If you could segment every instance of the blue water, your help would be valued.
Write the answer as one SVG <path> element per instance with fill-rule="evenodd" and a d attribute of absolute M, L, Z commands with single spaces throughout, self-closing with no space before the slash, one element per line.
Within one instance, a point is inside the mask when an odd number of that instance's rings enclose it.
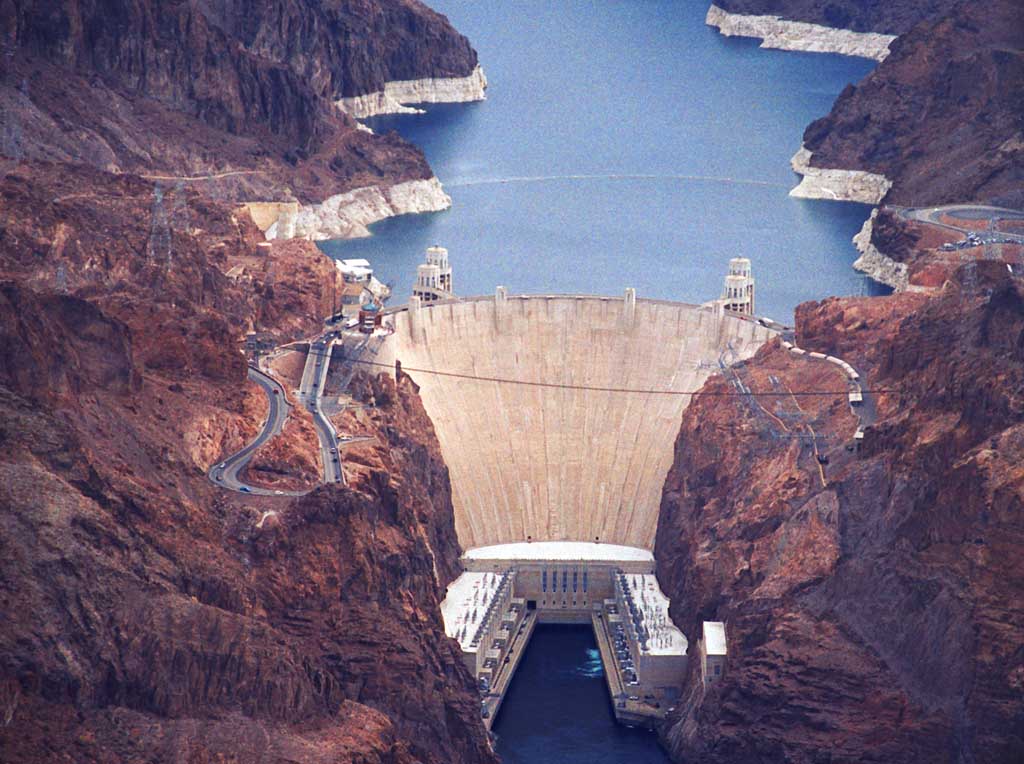
<path fill-rule="evenodd" d="M 616 294 L 633 285 L 641 296 L 699 302 L 718 296 L 729 257 L 751 256 L 758 281 L 759 313 L 786 321 L 798 303 L 832 294 L 857 294 L 877 288 L 850 269 L 856 253 L 850 242 L 870 210 L 864 205 L 791 199 L 786 193 L 799 180 L 787 164 L 809 122 L 826 113 L 842 87 L 863 77 L 874 64 L 863 59 L 759 50 L 756 41 L 724 38 L 703 23 L 708 0 L 610 3 L 538 0 L 483 4 L 475 0 L 435 0 L 432 4 L 475 44 L 491 84 L 485 103 L 430 106 L 428 115 L 383 117 L 368 122 L 378 132 L 394 129 L 421 147 L 454 202 L 451 211 L 405 216 L 376 224 L 373 239 L 324 244 L 333 256 L 369 258 L 382 278 L 395 284 L 395 302 L 404 302 L 426 247 L 437 242 L 449 248 L 458 294 L 491 294 L 498 283 L 515 292 L 574 292 Z"/>
<path fill-rule="evenodd" d="M 591 626 L 542 625 L 537 628 L 509 689 L 493 730 L 498 739 L 497 749 L 505 764 L 663 764 L 669 761 L 652 732 L 620 726 L 615 722 Z"/>

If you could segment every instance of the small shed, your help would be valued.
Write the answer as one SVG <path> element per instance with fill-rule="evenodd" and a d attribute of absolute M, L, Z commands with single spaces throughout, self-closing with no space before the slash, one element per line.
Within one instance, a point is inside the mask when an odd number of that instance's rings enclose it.
<path fill-rule="evenodd" d="M 382 326 L 382 313 L 380 307 L 373 303 L 368 303 L 360 307 L 359 316 L 359 331 L 366 334 L 371 334 Z"/>
<path fill-rule="evenodd" d="M 703 624 L 701 646 L 702 670 L 702 676 L 705 687 L 717 683 L 724 676 L 727 654 L 727 646 L 726 631 L 724 622 L 711 622 L 705 621 Z"/>

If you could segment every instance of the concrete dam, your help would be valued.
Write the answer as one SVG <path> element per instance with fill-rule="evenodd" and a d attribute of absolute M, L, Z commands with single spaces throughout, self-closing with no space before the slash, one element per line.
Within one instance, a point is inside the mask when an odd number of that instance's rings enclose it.
<path fill-rule="evenodd" d="M 457 532 L 464 549 L 524 541 L 591 541 L 652 549 L 664 480 L 672 461 L 674 442 L 689 395 L 723 365 L 751 356 L 774 332 L 754 321 L 712 308 L 658 301 L 586 296 L 499 296 L 409 308 L 392 314 L 394 330 L 376 359 L 385 362 L 399 361 L 420 387 L 423 403 L 434 424 L 451 475 Z"/>
<path fill-rule="evenodd" d="M 652 552 L 664 481 L 670 466 L 683 411 L 708 377 L 752 355 L 778 330 L 732 309 L 724 299 L 702 306 L 636 298 L 631 289 L 622 297 L 544 295 L 510 296 L 500 286 L 493 297 L 425 300 L 414 295 L 408 306 L 381 312 L 361 345 L 362 360 L 400 368 L 418 383 L 423 404 L 433 422 L 451 478 L 456 529 L 462 547 L 464 572 L 449 588 L 442 609 L 447 634 L 459 641 L 466 664 L 479 683 L 483 717 L 490 726 L 537 622 L 592 623 L 617 717 L 629 724 L 649 724 L 661 717 L 676 699 L 689 660 L 699 652 L 704 669 L 723 657 L 707 653 L 707 640 L 699 640 L 696 652 L 668 616 L 669 603 L 657 583 Z M 712 645 L 724 654 L 724 637 Z"/>

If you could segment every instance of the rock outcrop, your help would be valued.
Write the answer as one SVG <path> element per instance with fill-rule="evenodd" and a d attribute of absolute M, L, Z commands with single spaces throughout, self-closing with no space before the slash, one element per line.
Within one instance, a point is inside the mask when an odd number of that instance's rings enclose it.
<path fill-rule="evenodd" d="M 716 762 L 1014 762 L 1024 757 L 1024 565 L 1016 550 L 1024 541 L 1024 286 L 998 262 L 965 265 L 935 296 L 905 293 L 885 298 L 834 298 L 797 309 L 798 346 L 845 358 L 860 370 L 868 390 L 863 412 L 868 424 L 861 450 L 852 450 L 856 422 L 847 404 L 841 375 L 830 365 L 771 346 L 734 371 L 754 393 L 793 390 L 795 398 L 697 396 L 685 413 L 662 504 L 656 551 L 660 581 L 674 604 L 673 619 L 689 634 L 700 634 L 700 620 L 723 620 L 727 624 L 729 658 L 724 680 L 705 691 L 694 659 L 682 701 L 662 733 L 678 760 Z M 730 379 L 720 377 L 704 388 L 711 393 L 729 390 Z"/>
<path fill-rule="evenodd" d="M 857 170 L 834 169 L 811 166 L 812 153 L 804 146 L 791 158 L 791 166 L 794 171 L 802 176 L 801 182 L 789 192 L 792 197 L 800 198 L 821 199 L 858 202 L 868 204 L 878 204 L 885 196 L 892 184 L 885 176 Z"/>
<path fill-rule="evenodd" d="M 896 0 L 888 2 L 863 2 L 859 0 L 716 0 L 716 5 L 731 15 L 746 16 L 775 16 L 787 20 L 840 30 L 897 36 L 906 32 L 923 19 L 945 14 L 958 0 Z"/>
<path fill-rule="evenodd" d="M 445 637 L 438 606 L 458 558 L 447 472 L 412 383 L 373 379 L 374 466 L 355 475 L 350 488 L 324 487 L 296 501 L 221 492 L 204 476 L 206 466 L 252 437 L 261 409 L 248 387 L 239 338 L 253 326 L 286 336 L 318 326 L 319 287 L 309 290 L 307 268 L 287 263 L 296 254 L 332 266 L 309 242 L 290 242 L 254 256 L 259 230 L 232 207 L 181 189 L 154 203 L 154 184 L 132 176 L 115 176 L 80 165 L 23 163 L 0 180 L 0 541 L 0 598 L 5 616 L 0 633 L 0 757 L 6 762 L 150 761 L 493 762 L 474 687 L 454 644 Z M 304 317 L 277 315 L 273 297 L 282 293 Z"/>
<path fill-rule="evenodd" d="M 403 182 L 389 187 L 371 186 L 332 196 L 317 204 L 302 206 L 289 226 L 289 236 L 316 240 L 365 237 L 370 235 L 369 226 L 378 221 L 403 214 L 445 210 L 451 206 L 451 200 L 436 178 Z M 266 231 L 267 239 L 274 239 L 282 236 L 280 220 Z"/>
<path fill-rule="evenodd" d="M 760 47 L 796 51 L 830 53 L 867 58 L 881 61 L 888 55 L 889 46 L 896 36 L 869 32 L 861 32 L 798 21 L 787 20 L 775 15 L 754 15 L 730 13 L 713 4 L 709 9 L 705 23 L 718 29 L 721 34 L 728 36 L 754 37 L 763 40 Z"/>
<path fill-rule="evenodd" d="M 407 104 L 460 103 L 484 100 L 486 96 L 487 81 L 482 68 L 478 65 L 471 74 L 463 77 L 436 77 L 386 82 L 383 90 L 358 96 L 340 99 L 336 104 L 353 117 L 359 119 L 385 114 L 402 113 L 423 113 L 420 109 L 413 108 Z"/>
<path fill-rule="evenodd" d="M 387 191 L 412 180 L 437 184 L 420 151 L 394 134 L 378 136 L 362 129 L 335 104 L 343 99 L 391 90 L 402 99 L 417 95 L 425 100 L 466 99 L 470 93 L 443 83 L 473 82 L 482 90 L 484 79 L 472 47 L 438 14 L 412 0 L 347 1 L 325 5 L 298 0 L 264 0 L 191 4 L 99 2 L 45 5 L 29 0 L 14 0 L 7 5 L 0 68 L 0 157 L 85 163 L 107 171 L 137 173 L 172 184 L 186 183 L 217 199 L 236 201 L 296 201 L 309 205 L 352 190 L 373 187 Z M 436 210 L 437 202 L 412 206 Z"/>
<path fill-rule="evenodd" d="M 1011 207 L 1024 205 L 1024 135 L 1019 117 L 1024 111 L 1024 33 L 1017 4 L 1004 0 L 989 4 L 960 3 L 945 15 L 927 19 L 902 36 L 891 47 L 891 55 L 860 83 L 846 88 L 838 98 L 829 115 L 811 124 L 804 133 L 804 146 L 814 154 L 811 163 L 816 167 L 854 169 L 881 175 L 893 181 L 885 202 L 910 206 L 927 206 L 945 203 L 986 202 Z"/>
<path fill-rule="evenodd" d="M 708 21 L 725 33 L 764 37 L 766 46 L 850 53 L 855 40 L 866 41 L 871 33 L 900 36 L 875 51 L 882 63 L 860 83 L 845 88 L 828 115 L 809 125 L 791 164 L 802 180 L 790 193 L 796 197 L 916 206 L 979 202 L 1014 208 L 1024 205 L 1024 138 L 1019 115 L 1024 112 L 1024 57 L 1024 33 L 1015 4 L 1005 0 L 989 5 L 943 0 L 927 3 L 889 3 L 819 2 L 815 0 L 724 0 L 709 10 Z M 896 289 L 931 288 L 940 284 L 956 265 L 933 249 L 910 255 L 891 250 L 883 239 L 913 235 L 911 227 L 888 217 L 880 230 L 872 218 L 854 240 L 860 255 L 855 268 Z M 828 37 L 829 28 L 840 36 Z"/>
<path fill-rule="evenodd" d="M 907 265 L 894 259 L 880 250 L 873 239 L 875 225 L 879 210 L 876 208 L 857 234 L 853 238 L 853 242 L 861 256 L 853 263 L 854 268 L 880 283 L 889 286 L 897 291 L 902 291 L 907 289 L 909 282 Z"/>

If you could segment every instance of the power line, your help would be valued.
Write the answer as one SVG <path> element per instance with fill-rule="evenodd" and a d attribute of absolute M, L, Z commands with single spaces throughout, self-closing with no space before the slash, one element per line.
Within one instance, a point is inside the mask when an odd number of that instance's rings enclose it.
<path fill-rule="evenodd" d="M 708 391 L 704 390 L 686 391 L 592 386 L 563 383 L 533 381 L 484 376 L 430 369 L 408 367 L 403 364 L 401 368 L 403 373 L 417 373 L 477 381 L 545 388 L 594 392 L 655 395 L 733 397 L 749 396 L 774 397 L 847 396 L 850 390 L 776 391 L 751 391 L 742 393 L 738 391 Z M 391 369 L 395 368 L 394 364 L 357 359 L 339 359 L 345 362 Z M 879 395 L 884 394 L 898 394 L 904 391 L 897 389 L 881 389 L 873 390 L 861 389 L 862 393 Z"/>

